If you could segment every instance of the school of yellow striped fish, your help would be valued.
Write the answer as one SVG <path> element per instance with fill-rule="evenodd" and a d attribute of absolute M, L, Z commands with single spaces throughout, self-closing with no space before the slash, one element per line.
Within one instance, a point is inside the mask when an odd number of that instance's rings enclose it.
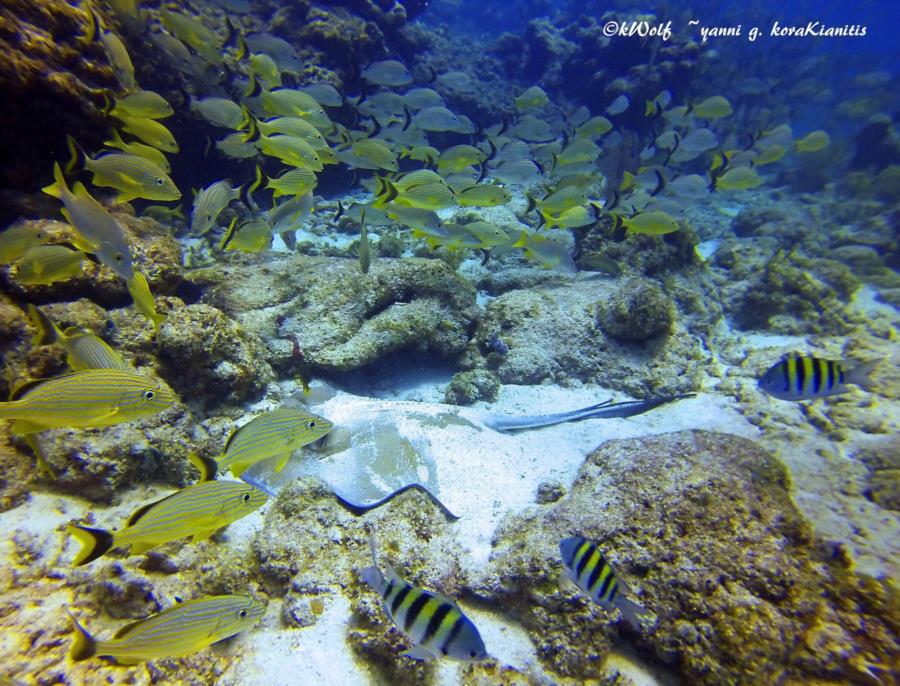
<path fill-rule="evenodd" d="M 362 73 L 368 91 L 350 98 L 325 82 L 294 88 L 283 86 L 283 72 L 293 70 L 291 55 L 273 41 L 251 40 L 229 22 L 214 31 L 190 13 L 164 7 L 157 12 L 162 28 L 152 36 L 157 46 L 179 69 L 202 73 L 202 64 L 223 65 L 244 79 L 232 96 L 192 96 L 187 108 L 215 131 L 229 132 L 214 142 L 220 155 L 280 165 L 279 173 L 240 180 L 214 179 L 196 194 L 190 214 L 190 236 L 206 241 L 211 251 L 263 252 L 280 233 L 286 242 L 322 200 L 314 196 L 320 173 L 333 164 L 351 169 L 371 199 L 338 210 L 360 223 L 360 270 L 367 272 L 378 248 L 369 243 L 367 227 L 397 223 L 436 250 L 520 251 L 540 266 L 574 269 L 572 256 L 556 236 L 603 222 L 612 230 L 660 236 L 679 230 L 685 207 L 710 193 L 750 190 L 765 183 L 764 169 L 790 155 L 819 151 L 829 145 L 828 133 L 815 130 L 798 139 L 786 123 L 746 137 L 727 129 L 731 103 L 721 94 L 676 106 L 667 90 L 642 105 L 621 94 L 599 115 L 584 108 L 550 117 L 537 115 L 554 107 L 540 86 L 528 87 L 513 101 L 519 116 L 483 127 L 452 111 L 437 90 L 415 83 L 408 66 L 393 59 L 370 64 Z M 115 203 L 143 200 L 176 204 L 183 196 L 169 175 L 178 161 L 179 143 L 162 121 L 176 112 L 166 98 L 138 87 L 129 53 L 119 36 L 93 12 L 92 34 L 105 50 L 120 86 L 107 108 L 111 125 L 105 150 L 91 155 L 70 138 L 71 159 L 52 168 L 53 182 L 43 190 L 58 200 L 77 240 L 58 246 L 33 228 L 17 227 L 0 233 L 0 261 L 13 265 L 12 278 L 24 284 L 51 284 L 80 274 L 84 259 L 94 259 L 125 280 L 137 310 L 158 329 L 164 321 L 119 222 L 75 175 L 90 174 L 92 186 L 116 190 Z M 259 415 L 233 432 L 217 460 L 194 459 L 202 480 L 139 508 L 126 522 L 102 522 L 102 528 L 72 523 L 67 530 L 81 547 L 71 564 L 86 565 L 121 546 L 138 556 L 161 544 L 190 537 L 194 543 L 264 506 L 268 494 L 242 481 L 216 477 L 229 471 L 235 477 L 264 459 L 280 471 L 295 451 L 322 438 L 334 427 L 324 416 L 281 407 Z M 50 428 L 101 428 L 162 413 L 179 400 L 166 385 L 136 370 L 96 335 L 74 328 L 61 330 L 40 309 L 29 305 L 29 315 L 38 331 L 32 345 L 61 345 L 72 373 L 24 386 L 0 406 L 0 418 L 12 421 L 12 433 L 26 440 L 45 469 L 50 469 L 35 435 Z M 263 615 L 264 604 L 249 595 L 219 595 L 187 601 L 121 628 L 111 639 L 97 640 L 73 617 L 72 660 L 106 657 L 122 664 L 189 654 L 252 627 Z M 405 655 L 477 661 L 490 656 L 476 627 L 453 600 L 405 582 L 389 565 L 380 570 L 373 538 L 373 565 L 362 571 L 363 580 L 383 599 L 385 612 L 415 643 Z M 594 602 L 636 624 L 645 613 L 604 559 L 597 543 L 575 536 L 560 542 L 560 558 L 572 581 Z M 870 367 L 847 373 L 837 362 L 788 358 L 760 380 L 763 390 L 795 401 L 843 391 L 846 383 L 864 383 Z M 625 171 L 621 183 L 612 188 L 596 166 L 605 145 L 616 145 L 616 116 L 640 106 L 658 133 L 641 155 L 641 167 Z M 520 229 L 512 232 L 482 219 L 464 224 L 442 219 L 438 212 L 452 208 L 486 208 L 512 204 L 527 198 Z M 163 221 L 180 216 L 180 206 L 153 205 L 144 212 Z M 109 3 L 128 21 L 142 21 L 136 2 Z M 707 173 L 680 173 L 682 164 L 704 159 Z M 353 127 L 332 120 L 328 111 L 351 111 Z M 217 221 L 229 206 L 235 214 L 227 228 Z M 270 206 L 263 210 L 257 197 L 271 190 Z M 453 136 L 466 142 L 438 146 Z"/>

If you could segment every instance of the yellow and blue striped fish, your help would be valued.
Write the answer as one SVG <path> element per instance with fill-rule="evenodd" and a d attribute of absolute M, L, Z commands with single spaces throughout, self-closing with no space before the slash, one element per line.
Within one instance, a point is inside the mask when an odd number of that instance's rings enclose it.
<path fill-rule="evenodd" d="M 453 601 L 442 595 L 416 587 L 403 580 L 389 564 L 385 575 L 378 569 L 374 539 L 370 539 L 373 565 L 362 569 L 363 580 L 382 596 L 386 613 L 396 625 L 404 630 L 415 645 L 402 655 L 416 659 L 426 659 L 444 656 L 454 659 L 469 662 L 484 660 L 489 657 L 478 630 Z"/>
<path fill-rule="evenodd" d="M 59 343 L 66 352 L 68 365 L 75 371 L 106 368 L 133 371 L 132 367 L 123 359 L 121 355 L 96 335 L 75 327 L 68 327 L 64 333 L 43 313 L 33 305 L 28 304 L 28 315 L 38 331 L 32 341 L 32 345 L 46 345 Z"/>
<path fill-rule="evenodd" d="M 116 369 L 91 369 L 29 384 L 18 388 L 9 402 L 0 402 L 0 419 L 15 419 L 12 430 L 17 435 L 33 433 L 51 428 L 82 428 L 107 426 L 131 421 L 162 412 L 176 400 L 171 390 L 153 379 L 135 372 Z"/>
<path fill-rule="evenodd" d="M 247 629 L 263 616 L 265 608 L 262 603 L 250 597 L 235 595 L 222 595 L 200 598 L 178 604 L 158 614 L 129 624 L 118 630 L 111 640 L 98 641 L 80 625 L 70 613 L 75 634 L 69 655 L 73 661 L 81 661 L 95 656 L 109 658 L 120 664 L 135 664 L 148 660 L 188 655 Z"/>
<path fill-rule="evenodd" d="M 759 381 L 760 388 L 776 398 L 787 400 L 804 400 L 840 394 L 849 391 L 847 384 L 854 384 L 869 389 L 872 382 L 868 376 L 881 361 L 880 359 L 871 360 L 849 370 L 843 361 L 826 360 L 814 357 L 792 355 L 768 369 Z"/>
<path fill-rule="evenodd" d="M 129 517 L 124 528 L 112 531 L 70 524 L 68 530 L 81 544 L 81 549 L 73 562 L 77 567 L 97 559 L 114 547 L 131 546 L 131 555 L 137 555 L 164 543 L 190 536 L 194 542 L 207 539 L 218 530 L 260 508 L 267 500 L 267 494 L 243 482 L 224 481 L 203 481 L 184 488 L 160 500 L 142 506 Z"/>
<path fill-rule="evenodd" d="M 234 475 L 239 477 L 247 468 L 262 460 L 275 457 L 279 458 L 275 466 L 275 472 L 281 472 L 293 452 L 322 438 L 333 428 L 332 422 L 320 416 L 292 408 L 282 407 L 262 414 L 236 430 L 230 436 L 218 461 L 219 470 L 224 474 L 229 468 Z"/>
<path fill-rule="evenodd" d="M 626 622 L 635 627 L 640 627 L 638 616 L 648 612 L 644 607 L 629 599 L 624 594 L 629 590 L 616 576 L 600 552 L 596 544 L 580 536 L 574 536 L 561 541 L 559 545 L 560 552 L 569 577 L 575 584 L 595 602 L 608 611 L 618 608 Z"/>

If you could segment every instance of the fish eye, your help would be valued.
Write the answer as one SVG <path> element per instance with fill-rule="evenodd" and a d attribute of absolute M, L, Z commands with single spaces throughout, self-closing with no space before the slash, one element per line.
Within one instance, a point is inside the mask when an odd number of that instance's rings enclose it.
<path fill-rule="evenodd" d="M 241 609 L 239 612 L 239 616 L 242 618 L 246 617 L 247 615 L 247 610 L 245 609 Z"/>
<path fill-rule="evenodd" d="M 123 255 L 120 253 L 119 253 L 115 255 L 115 260 L 118 262 L 123 262 L 124 260 L 124 255 Z"/>
<path fill-rule="evenodd" d="M 164 184 L 164 180 L 161 178 L 157 178 L 156 182 L 158 186 L 162 186 Z"/>
<path fill-rule="evenodd" d="M 144 399 L 149 401 L 154 399 L 153 398 L 155 397 L 155 393 L 151 390 L 146 390 L 143 395 Z"/>
<path fill-rule="evenodd" d="M 306 425 L 308 429 L 315 429 L 318 423 L 314 420 L 310 420 Z"/>
<path fill-rule="evenodd" d="M 251 498 L 251 497 L 250 493 L 244 493 L 242 496 L 242 500 L 245 502 L 249 502 Z"/>

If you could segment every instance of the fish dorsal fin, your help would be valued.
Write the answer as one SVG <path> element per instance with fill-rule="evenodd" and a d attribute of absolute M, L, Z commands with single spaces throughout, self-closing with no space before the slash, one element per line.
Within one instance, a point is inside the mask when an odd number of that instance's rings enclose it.
<path fill-rule="evenodd" d="M 10 401 L 14 401 L 20 399 L 31 390 L 37 386 L 49 380 L 50 379 L 33 379 L 25 381 L 13 389 L 8 399 Z M 58 379 L 63 377 L 54 377 Z"/>
<path fill-rule="evenodd" d="M 126 522 L 126 526 L 133 526 L 145 515 L 153 508 L 159 504 L 175 495 L 178 491 L 177 491 L 158 500 L 142 506 L 133 512 Z"/>
<path fill-rule="evenodd" d="M 124 638 L 128 634 L 146 621 L 146 619 L 139 619 L 128 624 L 118 629 L 113 636 L 113 640 L 118 640 Z"/>
<path fill-rule="evenodd" d="M 239 427 L 233 431 L 227 440 L 222 452 L 223 452 L 223 455 L 227 453 L 232 444 L 242 430 L 248 424 L 244 424 L 243 426 Z"/>
<path fill-rule="evenodd" d="M 209 458 L 204 458 L 190 451 L 188 458 L 191 463 L 200 473 L 200 481 L 210 481 L 215 480 L 218 470 L 218 465 L 215 459 Z"/>

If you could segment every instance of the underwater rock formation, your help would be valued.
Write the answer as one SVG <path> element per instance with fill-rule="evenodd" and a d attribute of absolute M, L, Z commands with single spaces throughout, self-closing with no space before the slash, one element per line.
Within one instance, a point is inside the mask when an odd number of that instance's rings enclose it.
<path fill-rule="evenodd" d="M 716 251 L 711 262 L 714 280 L 719 286 L 724 307 L 740 329 L 763 329 L 786 334 L 819 333 L 848 333 L 854 325 L 853 318 L 846 305 L 861 283 L 846 266 L 834 260 L 805 258 L 794 252 L 787 253 L 769 238 L 738 241 L 724 240 Z"/>
<path fill-rule="evenodd" d="M 37 184 L 38 177 L 51 167 L 54 153 L 62 154 L 65 133 L 81 138 L 82 133 L 103 125 L 100 92 L 116 83 L 102 47 L 92 39 L 91 17 L 86 4 L 72 4 L 63 0 L 48 0 L 37 3 L 27 0 L 13 0 L 0 7 L 0 86 L 7 103 L 0 119 L 4 133 L 4 162 L 0 185 L 6 189 L 30 189 Z M 8 221 L 10 209 L 6 206 L 0 212 L 0 221 Z"/>
<path fill-rule="evenodd" d="M 677 393 L 693 390 L 699 358 L 698 342 L 675 322 L 675 309 L 671 299 L 656 286 L 639 289 L 638 296 L 647 296 L 637 307 L 654 318 L 638 323 L 644 345 L 634 345 L 633 339 L 616 340 L 606 329 L 605 312 L 615 311 L 616 298 L 630 300 L 630 290 L 636 286 L 600 280 L 584 280 L 573 284 L 538 287 L 505 293 L 488 303 L 464 362 L 468 367 L 485 366 L 495 372 L 502 383 L 515 384 L 595 382 L 640 397 L 656 393 Z M 491 353 L 489 343 L 494 335 L 500 336 L 509 350 L 503 355 Z M 611 331 L 617 336 L 628 327 L 613 325 Z M 670 330 L 675 333 L 667 338 L 659 335 Z"/>
<path fill-rule="evenodd" d="M 476 590 L 522 622 L 533 639 L 543 662 L 559 675 L 598 679 L 603 657 L 620 632 L 660 662 L 674 665 L 688 684 L 774 684 L 786 678 L 808 682 L 813 679 L 863 682 L 895 665 L 899 653 L 893 639 L 898 625 L 890 586 L 854 574 L 815 542 L 810 527 L 791 503 L 787 471 L 780 462 L 748 440 L 728 435 L 696 431 L 604 443 L 586 459 L 569 494 L 556 503 L 510 519 L 494 537 L 493 570 Z M 597 541 L 612 567 L 632 588 L 632 598 L 656 614 L 655 627 L 646 622 L 640 632 L 616 622 L 608 613 L 588 600 L 569 582 L 559 585 L 559 540 L 576 533 Z"/>
<path fill-rule="evenodd" d="M 475 370 L 460 372 L 453 377 L 445 393 L 445 403 L 460 405 L 469 405 L 481 400 L 492 402 L 496 401 L 499 392 L 500 382 L 496 375 L 485 369 L 475 369 Z"/>
<path fill-rule="evenodd" d="M 334 258 L 312 258 L 289 256 L 268 259 L 264 269 L 224 266 L 222 277 L 204 298 L 270 342 L 267 358 L 280 375 L 290 375 L 304 368 L 317 372 L 346 372 L 370 365 L 390 354 L 406 350 L 426 351 L 453 360 L 466 349 L 469 328 L 477 316 L 474 288 L 439 259 L 379 259 L 367 275 L 360 274 L 357 262 Z"/>
<path fill-rule="evenodd" d="M 256 334 L 243 328 L 216 308 L 203 304 L 196 304 L 172 310 L 158 333 L 160 373 L 186 402 L 199 402 L 208 408 L 224 404 L 240 403 L 259 395 L 275 376 L 264 355 L 265 345 Z"/>
<path fill-rule="evenodd" d="M 599 316 L 600 324 L 606 334 L 614 338 L 624 341 L 639 342 L 647 341 L 670 333 L 675 321 L 675 305 L 659 285 L 645 279 L 634 278 L 625 282 L 601 308 Z"/>

